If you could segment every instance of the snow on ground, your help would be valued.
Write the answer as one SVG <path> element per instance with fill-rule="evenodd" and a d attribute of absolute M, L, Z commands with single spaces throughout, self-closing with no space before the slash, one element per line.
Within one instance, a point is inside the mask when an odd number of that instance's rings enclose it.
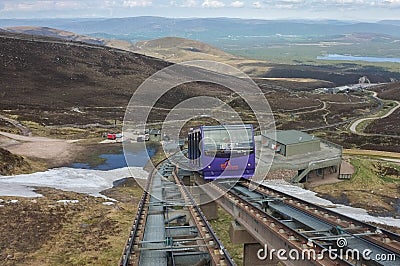
<path fill-rule="evenodd" d="M 79 200 L 59 200 L 56 202 L 60 203 L 64 203 L 64 205 L 67 205 L 71 203 L 72 204 L 79 203 Z"/>
<path fill-rule="evenodd" d="M 34 187 L 49 187 L 59 189 L 66 191 L 71 191 L 79 193 L 85 193 L 93 196 L 106 197 L 99 192 L 113 187 L 113 181 L 133 176 L 136 178 L 141 178 L 146 179 L 148 176 L 148 172 L 139 167 L 127 167 L 106 171 L 83 169 L 79 169 L 63 167 L 64 168 L 57 168 L 42 172 L 12 176 L 0 176 L 0 196 L 34 197 L 39 197 L 43 196 L 34 191 Z"/>
<path fill-rule="evenodd" d="M 385 158 L 379 158 L 382 160 L 391 162 L 400 163 L 400 159 Z"/>
<path fill-rule="evenodd" d="M 376 217 L 368 214 L 366 210 L 360 208 L 356 208 L 339 204 L 335 204 L 328 200 L 323 199 L 317 196 L 316 197 L 316 193 L 293 185 L 280 183 L 278 184 L 274 182 L 264 181 L 263 184 L 273 189 L 301 199 L 314 204 L 329 208 L 331 210 L 354 219 L 366 222 L 371 222 L 379 224 L 383 224 L 391 226 L 400 227 L 400 219 L 396 219 L 391 217 Z"/>

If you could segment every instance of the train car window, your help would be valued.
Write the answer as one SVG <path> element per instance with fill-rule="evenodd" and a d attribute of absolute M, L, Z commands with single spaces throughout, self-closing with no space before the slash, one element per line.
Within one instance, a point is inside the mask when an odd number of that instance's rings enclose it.
<path fill-rule="evenodd" d="M 204 131 L 204 137 L 203 146 L 205 154 L 209 156 L 212 154 L 216 154 L 217 157 L 241 156 L 252 153 L 254 152 L 253 133 L 251 128 L 229 128 L 228 130 L 224 128 L 213 129 Z"/>

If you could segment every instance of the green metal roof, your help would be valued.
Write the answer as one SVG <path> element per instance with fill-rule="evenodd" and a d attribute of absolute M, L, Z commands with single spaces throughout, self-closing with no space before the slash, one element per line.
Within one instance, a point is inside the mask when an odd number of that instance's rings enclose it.
<path fill-rule="evenodd" d="M 263 132 L 263 136 L 267 138 L 271 139 L 279 143 L 286 145 L 301 143 L 313 141 L 318 140 L 319 139 L 314 136 L 310 135 L 301 131 L 295 130 L 277 130 L 275 136 L 274 132 Z"/>

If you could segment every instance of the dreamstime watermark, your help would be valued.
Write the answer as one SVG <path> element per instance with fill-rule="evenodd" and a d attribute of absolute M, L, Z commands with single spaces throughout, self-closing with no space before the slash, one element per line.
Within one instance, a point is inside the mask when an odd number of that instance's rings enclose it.
<path fill-rule="evenodd" d="M 281 261 L 294 260 L 292 261 L 309 260 L 314 260 L 314 261 L 327 259 L 334 260 L 338 259 L 342 260 L 371 261 L 371 260 L 378 261 L 389 261 L 393 262 L 396 261 L 396 254 L 392 253 L 382 253 L 374 254 L 371 249 L 363 249 L 363 250 L 347 248 L 348 244 L 345 238 L 342 237 L 337 239 L 336 244 L 337 248 L 330 246 L 321 250 L 319 253 L 315 248 L 301 249 L 303 250 L 296 249 L 292 249 L 288 250 L 284 249 L 270 249 L 266 243 L 263 248 L 262 248 L 257 251 L 257 258 L 260 260 L 272 260 L 275 258 Z"/>
<path fill-rule="evenodd" d="M 135 166 L 135 158 L 131 151 L 138 149 L 138 145 L 142 145 L 146 150 L 146 142 L 135 142 L 136 137 L 143 134 L 150 129 L 156 129 L 162 137 L 167 136 L 171 143 L 178 143 L 182 136 L 183 129 L 193 120 L 206 118 L 222 125 L 244 125 L 250 123 L 257 127 L 257 131 L 266 131 L 275 133 L 275 120 L 269 104 L 263 92 L 253 80 L 244 73 L 233 67 L 219 62 L 200 60 L 186 62 L 169 66 L 157 72 L 143 82 L 135 91 L 132 96 L 125 113 L 123 129 L 124 140 L 123 144 L 125 157 L 128 167 Z M 178 164 L 181 169 L 192 171 L 201 171 L 202 167 L 181 159 L 187 156 L 183 152 L 177 149 L 175 155 L 169 159 L 173 164 Z M 256 163 L 255 180 L 259 177 L 266 177 L 273 160 L 267 160 L 260 163 Z M 262 147 L 258 147 L 257 158 L 273 158 L 273 151 Z M 166 148 L 172 145 L 162 145 L 165 154 L 172 154 Z M 145 180 L 141 179 L 139 183 L 144 189 Z M 182 87 L 186 94 L 175 90 Z M 218 97 L 224 94 L 222 88 L 225 90 L 225 97 Z M 224 172 L 230 170 L 225 167 Z M 216 200 L 210 197 L 210 201 Z M 240 107 L 236 106 L 239 101 Z M 246 108 L 242 103 L 247 104 Z M 230 90 L 230 95 L 226 91 Z M 191 94 L 191 97 L 185 97 Z M 149 162 L 152 163 L 149 156 Z"/>

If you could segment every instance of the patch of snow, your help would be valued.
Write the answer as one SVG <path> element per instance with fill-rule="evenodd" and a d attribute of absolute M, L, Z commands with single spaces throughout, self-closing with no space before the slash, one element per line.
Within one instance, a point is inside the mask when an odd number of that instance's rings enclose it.
<path fill-rule="evenodd" d="M 66 191 L 71 191 L 79 193 L 85 193 L 93 196 L 107 198 L 103 195 L 99 193 L 106 189 L 112 188 L 114 181 L 132 176 L 136 178 L 147 179 L 149 173 L 139 167 L 126 167 L 107 171 L 84 169 L 79 169 L 63 167 L 64 168 L 57 168 L 42 172 L 12 176 L 0 176 L 0 196 L 38 197 L 42 196 L 41 194 L 34 192 L 34 187 L 49 187 Z"/>
<path fill-rule="evenodd" d="M 59 200 L 56 202 L 60 203 L 64 203 L 64 205 L 66 205 L 70 203 L 74 204 L 79 203 L 79 200 Z"/>
<path fill-rule="evenodd" d="M 77 107 L 75 107 L 71 109 L 71 111 L 76 112 L 82 114 L 86 113 L 82 111 Z"/>
<path fill-rule="evenodd" d="M 16 200 L 10 200 L 9 203 L 14 204 L 18 203 L 20 201 Z"/>
<path fill-rule="evenodd" d="M 2 176 L 0 176 L 0 195 L 3 196 L 8 196 L 17 197 L 21 196 L 22 197 L 42 197 L 42 195 L 35 192 L 34 193 L 34 188 L 21 185 L 17 183 L 13 183 L 3 182 Z"/>
<path fill-rule="evenodd" d="M 376 217 L 369 214 L 366 210 L 343 205 L 344 204 L 335 204 L 328 200 L 316 196 L 317 193 L 293 185 L 287 184 L 275 184 L 268 181 L 263 181 L 263 185 L 284 193 L 306 201 L 315 204 L 319 205 L 322 207 L 328 208 L 333 211 L 338 213 L 360 221 L 372 223 L 383 224 L 400 228 L 400 219 L 389 217 Z"/>
<path fill-rule="evenodd" d="M 4 205 L 0 205 L 0 207 L 4 207 Z"/>
<path fill-rule="evenodd" d="M 400 159 L 396 159 L 386 158 L 379 158 L 382 160 L 396 163 L 400 163 Z"/>
<path fill-rule="evenodd" d="M 114 140 L 110 140 L 106 139 L 105 140 L 98 142 L 101 144 L 115 143 L 118 141 Z"/>
<path fill-rule="evenodd" d="M 114 202 L 104 202 L 101 204 L 109 206 L 111 205 L 114 205 Z"/>

